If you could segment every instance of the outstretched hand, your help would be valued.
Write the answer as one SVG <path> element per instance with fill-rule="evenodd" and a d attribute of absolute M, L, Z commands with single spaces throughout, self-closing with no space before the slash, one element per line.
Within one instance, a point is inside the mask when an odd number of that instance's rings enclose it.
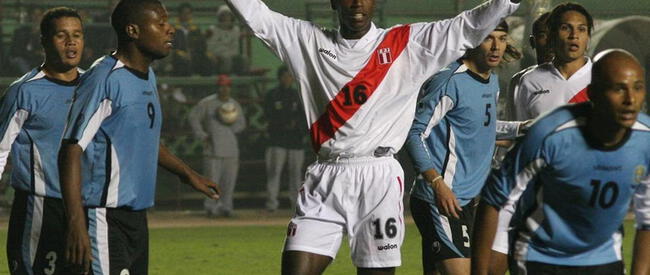
<path fill-rule="evenodd" d="M 187 177 L 181 176 L 180 179 L 182 182 L 191 186 L 196 190 L 204 194 L 208 197 L 215 200 L 219 199 L 220 195 L 220 191 L 218 187 L 215 183 L 204 177 L 195 172 L 191 172 Z"/>

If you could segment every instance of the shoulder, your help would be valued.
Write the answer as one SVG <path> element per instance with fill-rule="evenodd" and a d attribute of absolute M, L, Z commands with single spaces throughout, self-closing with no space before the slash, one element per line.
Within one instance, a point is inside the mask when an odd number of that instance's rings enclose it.
<path fill-rule="evenodd" d="M 535 65 L 528 67 L 514 74 L 511 79 L 514 81 L 517 81 L 521 79 L 523 75 L 524 75 L 530 71 L 534 70 L 538 65 Z"/>
<path fill-rule="evenodd" d="M 89 82 L 96 83 L 105 82 L 109 76 L 115 69 L 119 68 L 118 60 L 111 56 L 105 56 L 95 61 L 91 67 L 81 75 L 80 82 L 82 84 L 88 84 Z"/>
<path fill-rule="evenodd" d="M 467 67 L 459 61 L 455 61 L 435 74 L 428 80 L 427 80 L 422 88 L 428 92 L 441 89 L 445 87 L 448 83 L 453 82 L 454 78 L 459 76 L 467 71 Z"/>
<path fill-rule="evenodd" d="M 636 131 L 641 131 L 650 134 L 650 118 L 647 114 L 641 113 L 640 113 L 637 118 L 637 122 L 633 125 L 632 129 Z"/>
<path fill-rule="evenodd" d="M 529 129 L 527 136 L 533 136 L 541 138 L 545 138 L 552 135 L 568 129 L 576 128 L 584 125 L 588 113 L 590 109 L 590 103 L 578 103 L 580 104 L 566 105 L 557 108 L 543 115 L 536 119 Z"/>
<path fill-rule="evenodd" d="M 212 104 L 217 102 L 217 96 L 216 94 L 212 94 L 212 95 L 207 96 L 201 99 L 198 103 L 198 105 Z"/>
<path fill-rule="evenodd" d="M 45 77 L 45 75 L 40 69 L 36 68 L 25 74 L 16 80 L 8 87 L 6 91 L 5 96 L 11 96 L 9 95 L 17 96 L 21 93 L 25 92 L 29 88 L 30 84 L 37 80 Z"/>
<path fill-rule="evenodd" d="M 543 64 L 530 67 L 526 70 L 522 71 L 521 80 L 523 82 L 534 82 L 539 81 L 548 77 L 549 73 L 551 75 L 554 68 L 552 63 L 548 62 Z"/>

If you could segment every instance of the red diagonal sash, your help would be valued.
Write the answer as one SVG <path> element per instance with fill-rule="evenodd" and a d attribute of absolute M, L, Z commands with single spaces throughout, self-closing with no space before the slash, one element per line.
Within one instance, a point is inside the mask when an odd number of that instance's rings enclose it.
<path fill-rule="evenodd" d="M 349 120 L 372 95 L 382 82 L 388 71 L 394 62 L 399 56 L 408 43 L 410 28 L 409 24 L 389 30 L 384 39 L 373 52 L 367 65 L 349 82 L 348 82 L 328 104 L 326 108 L 326 112 L 320 116 L 318 120 L 311 125 L 311 135 L 313 148 L 317 154 L 323 143 L 334 137 L 335 133 Z"/>
<path fill-rule="evenodd" d="M 583 89 L 572 97 L 569 101 L 569 103 L 578 103 L 582 102 L 589 101 L 588 95 L 587 92 L 588 88 L 585 88 Z"/>

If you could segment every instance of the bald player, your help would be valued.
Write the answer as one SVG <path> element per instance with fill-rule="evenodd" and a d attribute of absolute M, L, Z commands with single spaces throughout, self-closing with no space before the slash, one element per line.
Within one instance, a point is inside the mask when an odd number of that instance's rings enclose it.
<path fill-rule="evenodd" d="M 618 231 L 628 210 L 630 199 L 634 199 L 637 223 L 637 233 L 633 263 L 633 274 L 644 274 L 649 271 L 650 239 L 650 179 L 647 172 L 650 160 L 650 117 L 640 113 L 646 93 L 644 71 L 632 55 L 622 50 L 608 50 L 596 56 L 588 95 L 592 102 L 563 106 L 538 119 L 532 126 L 528 134 L 509 153 L 500 169 L 492 173 L 482 192 L 482 200 L 477 215 L 475 236 L 472 254 L 476 257 L 472 261 L 473 274 L 487 274 L 491 246 L 496 228 L 498 211 L 505 205 L 515 203 L 516 210 L 510 222 L 511 274 L 625 274 L 621 254 L 622 234 Z"/>

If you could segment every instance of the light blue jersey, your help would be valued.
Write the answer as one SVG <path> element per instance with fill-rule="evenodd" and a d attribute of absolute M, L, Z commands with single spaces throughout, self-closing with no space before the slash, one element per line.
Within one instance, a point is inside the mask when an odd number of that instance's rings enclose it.
<path fill-rule="evenodd" d="M 99 59 L 80 80 L 79 86 L 75 93 L 75 100 L 71 109 L 64 138 L 75 141 L 84 149 L 82 165 L 82 174 L 83 188 L 88 188 L 89 195 L 84 198 L 88 206 L 97 206 L 113 208 L 124 207 L 134 210 L 140 210 L 153 206 L 155 190 L 161 123 L 162 117 L 156 85 L 156 79 L 152 69 L 146 74 L 134 70 L 127 67 L 113 56 L 106 56 Z"/>
<path fill-rule="evenodd" d="M 74 89 L 78 81 L 67 82 L 47 77 L 39 67 L 31 71 L 10 85 L 3 98 L 0 108 L 0 135 L 2 139 L 0 143 L 0 176 L 4 170 L 7 163 L 7 159 L 11 151 L 12 166 L 11 184 L 14 188 L 40 196 L 61 198 L 57 161 L 57 157 L 66 120 L 66 115 L 69 109 Z"/>
<path fill-rule="evenodd" d="M 489 172 L 496 136 L 496 99 L 499 91 L 498 78 L 493 73 L 487 81 L 471 71 L 460 62 L 455 62 L 432 77 L 423 87 L 423 98 L 419 101 L 415 117 L 407 138 L 406 145 L 413 159 L 415 168 L 420 173 L 433 168 L 443 176 L 445 182 L 455 194 L 461 205 L 465 205 L 478 195 Z M 432 189 L 423 178 L 419 177 L 411 192 L 412 196 L 431 203 L 435 203 L 435 197 Z"/>
<path fill-rule="evenodd" d="M 623 142 L 616 148 L 605 148 L 592 142 L 585 129 L 585 120 L 592 107 L 587 103 L 561 107 L 536 121 L 528 133 L 507 156 L 501 168 L 490 176 L 481 196 L 485 202 L 498 208 L 516 202 L 516 211 L 511 221 L 511 245 L 514 249 L 515 260 L 519 262 L 532 261 L 556 265 L 579 266 L 599 265 L 620 261 L 622 237 L 619 229 L 627 212 L 631 199 L 634 195 L 639 229 L 650 229 L 650 193 L 648 189 L 648 168 L 650 164 L 650 118 L 644 114 L 640 114 L 637 121 Z"/>

